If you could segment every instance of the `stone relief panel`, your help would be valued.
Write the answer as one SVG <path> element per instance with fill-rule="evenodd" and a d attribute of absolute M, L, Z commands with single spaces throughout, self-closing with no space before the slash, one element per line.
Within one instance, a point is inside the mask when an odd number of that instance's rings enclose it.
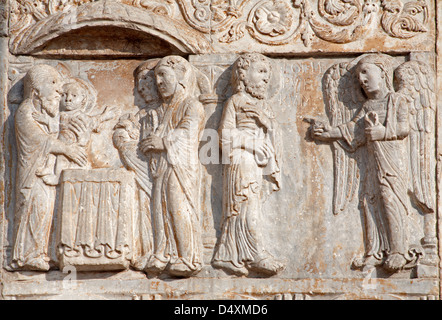
<path fill-rule="evenodd" d="M 265 299 L 288 300 L 333 299 L 436 299 L 440 293 L 437 224 L 437 145 L 436 71 L 433 54 L 436 44 L 436 2 L 426 0 L 49 0 L 0 2 L 1 63 L 0 82 L 4 83 L 4 151 L 1 163 L 5 219 L 0 219 L 2 252 L 1 298 L 77 297 L 87 291 L 90 297 L 148 299 Z"/>
<path fill-rule="evenodd" d="M 361 183 L 359 196 L 364 218 L 365 242 L 365 255 L 361 258 L 357 258 L 352 262 L 355 268 L 364 268 L 381 265 L 390 272 L 396 272 L 404 268 L 414 267 L 423 254 L 422 243 L 427 249 L 427 263 L 433 267 L 437 265 L 435 246 L 434 219 L 427 218 L 424 224 L 432 224 L 430 228 L 424 227 L 427 232 L 419 243 L 413 244 L 408 233 L 410 204 L 416 206 L 424 216 L 435 215 L 434 180 L 434 140 L 435 112 L 434 73 L 428 65 L 420 61 L 407 61 L 396 67 L 390 56 L 381 54 L 368 54 L 349 63 L 338 64 L 331 67 L 324 76 L 326 112 L 329 117 L 330 125 L 306 119 L 312 123 L 312 135 L 314 139 L 322 141 L 333 141 L 335 177 L 334 181 L 333 208 L 335 215 L 347 210 L 346 206 L 357 194 L 358 183 Z"/>
<path fill-rule="evenodd" d="M 130 30 L 130 34 L 120 34 L 120 43 L 104 42 L 107 34 L 101 34 L 99 43 L 95 44 L 102 50 L 101 54 L 140 55 L 140 50 L 128 40 L 138 38 L 137 45 L 145 48 L 141 52 L 149 55 L 149 45 L 161 50 L 171 45 L 175 53 L 244 52 L 244 45 L 249 52 L 256 51 L 271 53 L 337 51 L 360 52 L 378 50 L 382 47 L 403 51 L 410 50 L 430 50 L 434 43 L 434 2 L 427 0 L 319 0 L 315 1 L 297 0 L 263 0 L 259 1 L 241 0 L 218 0 L 214 1 L 176 0 L 161 1 L 151 0 L 97 0 L 35 1 L 21 0 L 11 2 L 10 32 L 12 40 L 10 47 L 13 53 L 35 53 L 55 55 L 67 55 L 62 49 L 73 45 L 63 45 L 69 36 L 71 43 L 76 38 L 71 35 L 82 36 L 82 30 L 98 26 Z M 141 40 L 149 37 L 151 44 L 144 44 Z M 75 51 L 82 49 L 80 40 Z M 93 53 L 83 50 L 83 55 Z M 166 42 L 161 42 L 158 37 Z"/>
<path fill-rule="evenodd" d="M 8 119 L 10 154 L 7 184 L 17 188 L 6 200 L 8 226 L 6 268 L 11 271 L 49 271 L 73 266 L 80 271 L 104 271 L 137 270 L 159 278 L 211 278 L 342 279 L 435 277 L 434 269 L 437 264 L 434 209 L 434 125 L 435 117 L 433 68 L 408 56 L 366 55 L 349 58 L 271 58 L 258 54 L 235 55 L 194 55 L 186 59 L 176 55 L 144 60 L 48 60 L 26 57 L 10 58 L 10 83 Z M 386 94 L 385 99 L 372 98 L 370 84 Z M 370 139 L 373 127 L 384 127 L 379 140 Z M 330 143 L 326 133 L 333 132 L 336 127 L 341 134 Z M 382 149 L 382 143 L 393 146 Z"/>

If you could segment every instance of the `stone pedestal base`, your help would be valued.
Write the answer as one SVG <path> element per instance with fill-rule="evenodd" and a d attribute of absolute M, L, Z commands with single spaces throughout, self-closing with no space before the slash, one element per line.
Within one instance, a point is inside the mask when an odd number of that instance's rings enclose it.
<path fill-rule="evenodd" d="M 4 283 L 2 295 L 5 299 L 131 299 L 139 300 L 196 299 L 275 300 L 346 300 L 357 299 L 380 300 L 427 300 L 438 299 L 438 291 L 439 281 L 435 279 L 368 279 L 304 279 L 300 280 L 288 279 L 266 279 L 228 278 L 218 279 L 201 277 L 186 279 L 148 279 L 142 272 L 128 271 L 117 273 L 76 273 L 71 270 L 68 274 L 53 270 L 47 274 L 31 272 L 8 273 L 8 279 Z"/>

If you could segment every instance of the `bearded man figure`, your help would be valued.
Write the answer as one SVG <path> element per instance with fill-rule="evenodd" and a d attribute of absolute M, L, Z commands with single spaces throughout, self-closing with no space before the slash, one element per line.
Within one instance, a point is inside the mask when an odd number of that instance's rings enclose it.
<path fill-rule="evenodd" d="M 70 160 L 83 167 L 87 162 L 87 156 L 84 150 L 75 144 L 67 144 L 57 139 L 58 131 L 48 124 L 39 123 L 34 118 L 39 115 L 48 116 L 55 119 L 58 115 L 63 82 L 61 75 L 55 68 L 47 65 L 35 65 L 27 74 L 24 79 L 24 100 L 19 107 L 15 115 L 15 130 L 18 155 L 17 159 L 15 223 L 16 227 L 15 240 L 11 267 L 15 269 L 41 271 L 49 271 L 48 245 L 55 204 L 56 192 L 56 187 L 46 184 L 38 174 L 38 170 L 47 160 L 48 156 L 52 154 L 65 156 Z"/>
<path fill-rule="evenodd" d="M 221 138 L 223 156 L 228 162 L 224 169 L 223 225 L 221 237 L 212 262 L 213 266 L 237 275 L 248 275 L 249 270 L 268 276 L 276 274 L 283 269 L 283 265 L 272 257 L 263 247 L 263 242 L 260 230 L 263 193 L 267 190 L 278 191 L 280 187 L 280 159 L 277 124 L 272 109 L 266 102 L 268 88 L 271 72 L 271 66 L 269 60 L 260 54 L 251 53 L 243 55 L 235 62 L 232 79 L 236 92 L 228 101 L 224 109 L 219 131 Z"/>

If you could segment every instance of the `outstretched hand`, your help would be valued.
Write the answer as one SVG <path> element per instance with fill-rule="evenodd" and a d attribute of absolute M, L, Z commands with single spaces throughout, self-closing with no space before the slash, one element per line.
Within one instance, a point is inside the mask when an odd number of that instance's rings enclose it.
<path fill-rule="evenodd" d="M 328 141 L 333 138 L 331 134 L 332 128 L 331 126 L 315 119 L 311 118 L 304 118 L 303 120 L 311 125 L 309 129 L 312 139 L 323 141 Z"/>
<path fill-rule="evenodd" d="M 86 166 L 88 161 L 87 154 L 84 148 L 76 144 L 72 144 L 67 146 L 66 146 L 64 154 L 65 156 L 77 164 L 82 167 Z"/>

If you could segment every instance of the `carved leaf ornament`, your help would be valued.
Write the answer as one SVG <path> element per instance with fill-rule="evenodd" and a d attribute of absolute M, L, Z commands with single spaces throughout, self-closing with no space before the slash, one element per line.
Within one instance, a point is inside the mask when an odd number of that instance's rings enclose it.
<path fill-rule="evenodd" d="M 384 0 L 380 2 L 372 0 L 317 0 L 317 12 L 309 1 L 303 0 L 284 1 L 268 0 L 258 2 L 249 13 L 247 22 L 243 21 L 235 21 L 227 33 L 220 37 L 220 42 L 228 43 L 241 39 L 245 34 L 244 30 L 248 30 L 251 36 L 260 42 L 270 45 L 282 45 L 296 40 L 299 35 L 306 46 L 310 45 L 312 34 L 325 41 L 335 43 L 347 43 L 359 40 L 373 29 L 373 25 L 377 20 L 378 14 L 382 14 L 381 19 L 381 25 L 384 31 L 390 36 L 402 39 L 411 38 L 421 33 L 427 32 L 428 16 L 428 6 L 425 0 L 412 1 L 404 4 L 399 0 Z"/>
<path fill-rule="evenodd" d="M 151 0 L 118 1 L 153 13 L 173 18 L 177 13 L 175 7 L 179 7 L 179 12 L 189 26 L 204 34 L 219 34 L 219 43 L 230 43 L 239 40 L 245 36 L 247 32 L 256 40 L 261 43 L 274 46 L 287 44 L 300 38 L 306 47 L 310 45 L 314 36 L 328 42 L 342 44 L 359 40 L 376 27 L 374 26 L 379 16 L 382 29 L 391 37 L 402 39 L 408 39 L 428 31 L 429 16 L 427 0 L 416 0 L 412 1 L 402 0 L 318 0 L 316 7 L 311 1 L 303 0 L 260 0 L 246 13 L 243 9 L 251 0 L 169 0 L 165 1 Z M 85 4 L 92 2 L 104 2 L 100 0 L 18 0 L 11 3 L 11 13 L 10 29 L 12 33 L 17 35 L 34 25 L 43 21 L 60 12 L 70 12 Z"/>
<path fill-rule="evenodd" d="M 405 39 L 411 38 L 420 33 L 423 33 L 429 31 L 425 25 L 428 23 L 428 5 L 424 0 L 412 1 L 405 4 L 398 0 L 383 0 L 382 4 L 384 11 L 381 22 L 383 28 L 390 36 Z"/>

